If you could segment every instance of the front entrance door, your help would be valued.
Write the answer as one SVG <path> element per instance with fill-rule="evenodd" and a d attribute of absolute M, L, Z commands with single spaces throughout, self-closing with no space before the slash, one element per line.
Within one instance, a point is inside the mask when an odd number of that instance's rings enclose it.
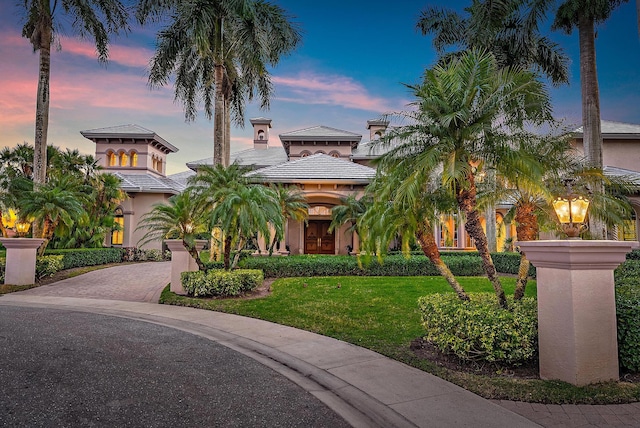
<path fill-rule="evenodd" d="M 306 227 L 305 240 L 305 254 L 335 254 L 335 241 L 334 234 L 328 231 L 331 221 L 311 220 Z"/>

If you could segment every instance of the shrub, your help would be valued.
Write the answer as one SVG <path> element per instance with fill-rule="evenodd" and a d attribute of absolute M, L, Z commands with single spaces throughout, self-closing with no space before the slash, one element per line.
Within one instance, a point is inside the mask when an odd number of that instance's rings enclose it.
<path fill-rule="evenodd" d="M 182 284 L 187 294 L 196 297 L 221 296 L 225 297 L 230 296 L 236 296 L 252 290 L 261 285 L 264 277 L 262 272 L 257 270 L 238 269 L 233 271 L 217 270 L 186 272 L 182 272 L 181 277 Z"/>
<path fill-rule="evenodd" d="M 496 270 L 501 273 L 505 273 L 510 274 L 517 275 L 518 273 L 520 262 L 520 254 L 516 252 L 503 252 L 499 253 L 493 253 L 491 254 Z M 534 278 L 536 277 L 536 268 L 532 265 L 530 265 L 529 270 L 529 277 Z"/>
<path fill-rule="evenodd" d="M 46 256 L 37 257 L 36 260 L 35 273 L 36 279 L 39 279 L 52 276 L 57 272 L 64 269 L 64 255 L 44 255 Z"/>
<path fill-rule="evenodd" d="M 91 266 L 112 263 L 120 263 L 123 258 L 124 249 L 116 248 L 82 248 L 78 249 L 50 250 L 46 251 L 45 256 L 49 256 L 58 255 L 63 257 L 63 269 L 69 269 L 78 267 Z"/>
<path fill-rule="evenodd" d="M 614 274 L 615 282 L 616 286 L 632 286 L 640 287 L 640 260 L 630 259 L 621 264 L 618 268 L 615 269 Z"/>
<path fill-rule="evenodd" d="M 481 360 L 493 363 L 502 363 L 514 365 L 521 364 L 535 357 L 537 350 L 537 308 L 535 299 L 526 297 L 519 302 L 510 302 L 513 310 L 509 311 L 499 308 L 493 293 L 473 293 L 471 302 L 460 301 L 454 293 L 439 293 L 421 297 L 419 301 L 423 324 L 426 330 L 425 340 L 432 342 L 442 352 L 451 353 L 464 360 Z"/>
<path fill-rule="evenodd" d="M 640 287 L 636 286 L 620 286 L 616 288 L 616 304 L 618 345 L 619 363 L 621 368 L 631 372 L 640 372 Z"/>

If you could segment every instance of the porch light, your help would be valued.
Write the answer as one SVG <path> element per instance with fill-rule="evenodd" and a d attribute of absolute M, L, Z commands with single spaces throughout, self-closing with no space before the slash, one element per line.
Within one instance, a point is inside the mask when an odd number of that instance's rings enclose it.
<path fill-rule="evenodd" d="M 23 220 L 20 220 L 15 222 L 16 233 L 18 237 L 25 237 L 29 231 L 31 225 L 32 224 L 28 222 Z"/>
<path fill-rule="evenodd" d="M 587 228 L 585 222 L 590 201 L 582 196 L 573 194 L 571 190 L 571 185 L 567 182 L 567 195 L 558 197 L 553 203 L 553 207 L 564 231 L 567 235 L 569 239 L 580 239 L 579 234 Z"/>

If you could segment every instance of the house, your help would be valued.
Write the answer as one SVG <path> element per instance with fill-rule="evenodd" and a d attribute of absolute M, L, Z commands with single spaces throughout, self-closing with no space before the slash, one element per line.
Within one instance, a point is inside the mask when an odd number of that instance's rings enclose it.
<path fill-rule="evenodd" d="M 260 117 L 250 120 L 254 131 L 253 148 L 231 154 L 231 161 L 253 168 L 250 175 L 266 183 L 279 183 L 285 186 L 296 186 L 304 192 L 310 207 L 308 222 L 288 221 L 283 241 L 278 244 L 280 253 L 301 254 L 346 254 L 359 249 L 358 237 L 348 232 L 349 224 L 333 232 L 328 232 L 332 208 L 340 203 L 340 199 L 349 195 L 362 196 L 367 185 L 375 175 L 375 169 L 371 168 L 371 161 L 383 154 L 383 149 L 371 143 L 383 136 L 389 123 L 381 120 L 366 121 L 370 139 L 363 142 L 362 135 L 325 126 L 317 126 L 280 134 L 277 142 L 270 137 L 271 119 Z M 116 213 L 123 230 L 113 232 L 106 244 L 125 247 L 136 246 L 145 231 L 136 229 L 141 216 L 150 210 L 153 204 L 165 201 L 185 188 L 187 180 L 203 165 L 212 165 L 214 159 L 208 158 L 187 163 L 188 171 L 169 176 L 165 174 L 166 156 L 179 150 L 154 133 L 137 125 L 125 125 L 113 127 L 82 131 L 82 135 L 96 143 L 96 157 L 107 172 L 115 173 L 121 180 L 129 198 L 123 202 Z M 628 176 L 640 181 L 640 125 L 634 125 L 602 121 L 605 173 Z M 435 232 L 440 248 L 464 250 L 474 249 L 472 241 L 465 230 L 462 219 L 457 216 L 443 216 Z M 515 235 L 515 226 L 504 222 L 504 216 L 510 206 L 498 205 L 496 212 L 497 248 L 501 251 L 508 240 Z M 640 196 L 634 196 L 634 216 L 613 234 L 620 240 L 638 240 L 638 213 L 640 209 Z M 574 134 L 573 144 L 578 150 L 582 150 L 582 131 L 578 128 Z M 161 248 L 161 242 L 146 245 L 149 248 Z M 266 243 L 261 240 L 260 248 L 265 251 Z"/>

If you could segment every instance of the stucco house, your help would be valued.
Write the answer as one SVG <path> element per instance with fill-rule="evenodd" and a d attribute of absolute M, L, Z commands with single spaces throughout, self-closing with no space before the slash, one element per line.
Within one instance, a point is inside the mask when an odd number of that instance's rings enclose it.
<path fill-rule="evenodd" d="M 328 231 L 332 208 L 340 203 L 340 198 L 350 195 L 361 197 L 366 186 L 375 175 L 375 170 L 370 167 L 371 161 L 382 154 L 381 149 L 372 147 L 371 143 L 382 136 L 389 124 L 381 120 L 367 120 L 368 140 L 362 141 L 363 135 L 325 126 L 317 126 L 280 134 L 277 142 L 270 135 L 272 119 L 261 117 L 250 120 L 254 131 L 253 148 L 231 154 L 231 161 L 252 168 L 251 175 L 266 183 L 280 183 L 286 186 L 298 186 L 304 193 L 310 206 L 308 222 L 288 221 L 284 240 L 278 246 L 280 253 L 301 254 L 345 254 L 359 249 L 358 237 L 347 232 L 349 224 L 332 233 Z M 96 143 L 96 157 L 107 172 L 113 173 L 122 179 L 122 186 L 129 196 L 116 211 L 122 230 L 113 233 L 107 240 L 106 245 L 135 247 L 145 231 L 136 230 L 139 219 L 156 203 L 164 201 L 185 189 L 187 180 L 203 165 L 212 165 L 213 159 L 209 158 L 187 163 L 188 170 L 168 177 L 165 172 L 166 156 L 179 150 L 153 132 L 137 125 L 125 125 L 82 131 L 82 135 Z M 640 183 L 640 125 L 602 121 L 605 173 L 635 177 Z M 443 249 L 474 249 L 473 244 L 466 232 L 462 220 L 454 216 L 443 216 L 436 230 L 436 240 Z M 635 215 L 613 234 L 620 240 L 638 240 L 638 213 L 640 209 L 640 196 L 633 196 Z M 506 240 L 515 235 L 515 227 L 502 221 L 509 206 L 498 205 L 496 212 L 497 246 L 501 251 Z M 574 133 L 573 144 L 578 150 L 582 150 L 582 131 L 580 127 Z M 147 244 L 147 248 L 161 248 L 161 242 Z M 263 251 L 267 246 L 262 240 L 259 245 Z"/>

